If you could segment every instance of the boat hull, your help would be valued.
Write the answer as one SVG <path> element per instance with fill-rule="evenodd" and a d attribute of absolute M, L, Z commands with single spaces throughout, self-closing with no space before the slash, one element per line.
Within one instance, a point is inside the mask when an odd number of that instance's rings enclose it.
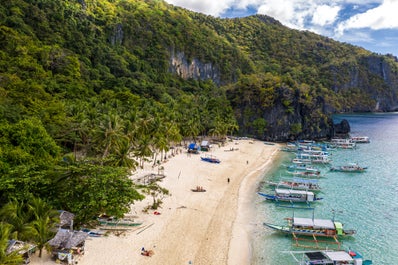
<path fill-rule="evenodd" d="M 282 233 L 298 235 L 307 236 L 319 236 L 326 237 L 347 236 L 351 236 L 355 234 L 355 230 L 344 230 L 343 234 L 341 235 L 337 235 L 334 231 L 324 232 L 324 230 L 310 229 L 300 229 L 288 226 L 283 226 L 272 224 L 267 223 L 263 223 L 263 225 L 270 228 Z"/>

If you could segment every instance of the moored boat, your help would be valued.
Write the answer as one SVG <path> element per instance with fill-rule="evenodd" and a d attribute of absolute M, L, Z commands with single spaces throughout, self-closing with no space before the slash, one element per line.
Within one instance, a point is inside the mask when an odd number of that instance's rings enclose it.
<path fill-rule="evenodd" d="M 306 177 L 313 178 L 319 178 L 321 177 L 320 172 L 320 171 L 315 172 L 303 171 L 296 171 L 294 172 L 288 171 L 288 173 L 294 175 L 294 176 L 303 177 L 308 178 Z"/>
<path fill-rule="evenodd" d="M 354 230 L 345 230 L 342 223 L 333 220 L 327 219 L 301 218 L 296 217 L 291 218 L 287 218 L 288 224 L 286 225 L 277 225 L 268 223 L 264 223 L 264 226 L 268 227 L 280 232 L 295 235 L 314 236 L 334 237 L 339 236 L 350 236 L 355 234 L 357 232 Z"/>
<path fill-rule="evenodd" d="M 302 265 L 340 265 L 344 264 L 365 265 L 371 265 L 373 261 L 369 260 L 363 260 L 362 255 L 358 252 L 351 250 L 346 251 L 344 250 L 320 250 L 316 251 L 289 251 L 289 252 L 297 263 L 295 264 Z"/>
<path fill-rule="evenodd" d="M 319 170 L 318 169 L 306 164 L 294 164 L 287 166 L 287 168 L 290 171 L 304 171 L 315 172 L 319 172 Z"/>
<path fill-rule="evenodd" d="M 349 139 L 353 142 L 356 143 L 370 143 L 370 140 L 368 136 L 353 136 Z"/>
<path fill-rule="evenodd" d="M 322 199 L 323 198 L 318 198 L 314 193 L 310 191 L 291 189 L 284 189 L 276 188 L 274 194 L 272 195 L 259 192 L 258 194 L 266 198 L 266 200 L 276 201 L 289 202 L 293 202 L 297 203 L 301 202 L 306 203 L 310 202 L 314 202 Z"/>
<path fill-rule="evenodd" d="M 359 166 L 359 165 L 355 163 L 351 163 L 351 164 L 339 166 L 332 167 L 331 166 L 330 171 L 341 172 L 361 173 L 366 171 L 367 167 Z"/>
<path fill-rule="evenodd" d="M 286 188 L 300 190 L 305 190 L 315 192 L 321 191 L 321 187 L 318 185 L 318 181 L 315 179 L 309 179 L 293 178 L 293 180 L 283 180 L 276 182 L 267 181 L 268 185 L 280 188 Z"/>

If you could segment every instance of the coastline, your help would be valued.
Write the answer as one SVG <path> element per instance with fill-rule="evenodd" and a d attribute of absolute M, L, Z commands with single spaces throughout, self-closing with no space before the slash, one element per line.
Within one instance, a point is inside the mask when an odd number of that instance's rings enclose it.
<path fill-rule="evenodd" d="M 81 265 L 98 264 L 114 264 L 118 265 L 131 264 L 250 264 L 251 254 L 250 233 L 253 228 L 250 218 L 253 207 L 252 202 L 255 195 L 255 190 L 263 175 L 271 166 L 279 149 L 279 145 L 267 145 L 260 141 L 250 140 L 236 140 L 227 142 L 225 146 L 215 147 L 209 152 L 198 155 L 182 152 L 170 158 L 167 162 L 162 164 L 166 177 L 160 182 L 160 186 L 167 188 L 172 195 L 164 198 L 163 203 L 158 211 L 162 214 L 156 215 L 151 211 L 143 214 L 142 209 L 150 203 L 153 198 L 148 198 L 131 206 L 131 215 L 136 217 L 137 221 L 144 222 L 142 226 L 127 231 L 118 236 L 112 235 L 96 238 L 87 238 L 85 252 L 77 261 Z M 45 256 L 40 259 L 36 256 L 32 256 L 32 265 L 40 264 L 47 265 L 56 263 L 44 252 Z M 201 161 L 200 156 L 205 154 L 213 155 L 221 160 L 221 164 L 214 164 Z M 142 256 L 141 251 L 142 246 L 153 251 L 154 255 L 150 257 Z M 191 192 L 197 186 L 202 186 L 207 192 Z"/>

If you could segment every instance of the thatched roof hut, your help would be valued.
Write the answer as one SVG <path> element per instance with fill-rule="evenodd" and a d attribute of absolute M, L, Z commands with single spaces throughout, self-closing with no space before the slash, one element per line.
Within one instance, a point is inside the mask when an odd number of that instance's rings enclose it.
<path fill-rule="evenodd" d="M 22 256 L 25 262 L 25 264 L 28 264 L 30 261 L 30 257 L 35 250 L 36 249 L 36 245 L 35 245 L 25 242 L 17 240 L 9 240 L 8 243 L 6 251 L 6 255 L 9 255 L 16 252 Z"/>
<path fill-rule="evenodd" d="M 8 255 L 14 252 L 18 252 L 20 254 L 24 254 L 28 252 L 32 252 L 35 248 L 36 246 L 32 244 L 17 240 L 10 240 L 9 239 L 8 244 L 6 251 L 7 256 Z"/>
<path fill-rule="evenodd" d="M 62 228 L 73 230 L 73 222 L 75 215 L 72 213 L 66 211 L 60 210 L 60 222 L 59 227 Z"/>
<path fill-rule="evenodd" d="M 54 238 L 49 241 L 48 242 L 51 247 L 58 249 L 72 249 L 73 247 L 77 247 L 83 245 L 84 245 L 85 241 L 88 236 L 89 235 L 85 232 L 81 231 L 72 231 L 61 229 L 60 228 Z"/>

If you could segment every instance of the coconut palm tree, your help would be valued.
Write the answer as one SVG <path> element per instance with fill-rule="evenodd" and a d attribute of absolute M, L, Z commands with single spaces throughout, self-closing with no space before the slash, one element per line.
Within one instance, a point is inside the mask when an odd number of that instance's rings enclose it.
<path fill-rule="evenodd" d="M 104 115 L 100 121 L 96 131 L 94 135 L 95 135 L 94 139 L 95 141 L 103 151 L 102 152 L 102 159 L 106 158 L 110 152 L 114 151 L 120 145 L 121 139 L 126 138 L 123 132 L 124 128 L 122 119 L 117 115 L 111 114 L 109 115 Z"/>
<path fill-rule="evenodd" d="M 33 221 L 30 223 L 32 227 L 34 232 L 33 237 L 35 243 L 39 249 L 39 258 L 42 254 L 42 249 L 46 246 L 47 242 L 54 236 L 55 232 L 55 226 L 59 221 L 59 212 L 55 210 L 46 202 L 39 198 L 32 198 L 28 205 L 29 210 L 34 217 Z"/>

